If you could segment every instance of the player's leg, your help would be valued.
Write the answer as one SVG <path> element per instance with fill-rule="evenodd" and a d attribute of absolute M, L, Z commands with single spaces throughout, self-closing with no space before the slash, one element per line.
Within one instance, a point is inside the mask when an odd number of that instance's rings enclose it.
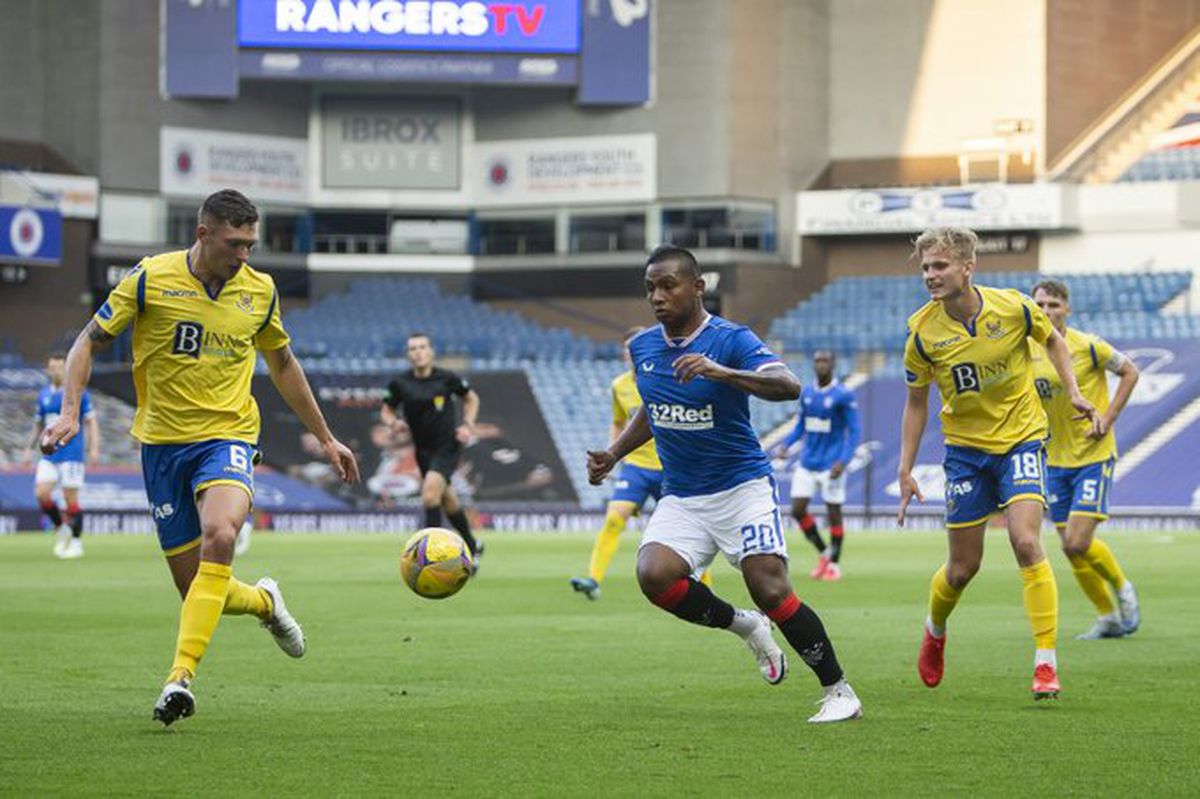
<path fill-rule="evenodd" d="M 1071 565 L 1073 574 L 1082 591 L 1097 610 L 1098 620 L 1089 631 L 1078 637 L 1084 639 L 1120 636 L 1123 632 L 1113 599 L 1104 580 L 1079 553 L 1072 552 L 1068 544 L 1067 529 L 1078 481 L 1080 469 L 1048 466 L 1046 470 L 1046 484 L 1049 516 L 1057 531 L 1064 554 Z"/>
<path fill-rule="evenodd" d="M 1079 469 L 1064 541 L 1064 550 L 1069 556 L 1082 561 L 1113 589 L 1119 604 L 1121 629 L 1126 635 L 1135 632 L 1140 624 L 1140 608 L 1136 590 L 1125 574 L 1115 555 L 1107 544 L 1094 534 L 1098 525 L 1108 518 L 1108 505 L 1111 494 L 1114 462 L 1110 461 L 1091 465 Z"/>
<path fill-rule="evenodd" d="M 57 466 L 45 458 L 40 458 L 37 464 L 35 478 L 35 497 L 41 511 L 49 520 L 53 526 L 55 537 L 54 556 L 63 557 L 70 539 L 70 530 L 65 524 L 60 510 L 54 497 L 53 493 L 58 484 L 59 474 Z"/>
<path fill-rule="evenodd" d="M 821 576 L 822 580 L 831 581 L 841 580 L 841 571 L 839 563 L 844 539 L 844 522 L 842 510 L 845 501 L 847 476 L 844 472 L 837 479 L 833 478 L 826 471 L 821 493 L 825 501 L 830 529 L 830 546 L 827 552 L 829 563 Z"/>
<path fill-rule="evenodd" d="M 1083 640 L 1090 640 L 1121 637 L 1125 634 L 1113 595 L 1106 581 L 1084 556 L 1090 545 L 1089 539 L 1093 539 L 1097 519 L 1077 516 L 1069 518 L 1067 524 L 1056 524 L 1064 554 L 1070 563 L 1074 577 L 1085 595 L 1096 609 L 1097 618 L 1090 630 L 1076 637 Z"/>
<path fill-rule="evenodd" d="M 83 514 L 79 501 L 80 490 L 83 483 L 83 463 L 64 465 L 65 466 L 77 467 L 77 474 L 71 474 L 69 470 L 64 472 L 64 478 L 62 490 L 66 508 L 65 522 L 70 531 L 70 539 L 65 549 L 64 557 L 71 558 L 81 558 L 84 553 L 82 542 Z"/>
<path fill-rule="evenodd" d="M 460 500 L 455 490 L 449 483 L 450 476 L 442 475 L 446 483 L 442 496 L 442 507 L 448 520 L 452 526 L 466 542 L 472 554 L 477 558 L 483 554 L 483 545 L 473 534 L 470 524 Z"/>
<path fill-rule="evenodd" d="M 715 595 L 709 587 L 691 576 L 710 564 L 719 548 L 705 528 L 705 524 L 688 505 L 704 499 L 667 496 L 659 504 L 644 531 L 637 558 L 637 579 L 642 592 L 652 603 L 683 620 L 702 626 L 729 630 L 739 636 L 754 650 L 764 678 L 773 683 L 781 681 L 786 673 L 786 663 L 778 646 L 770 638 L 769 622 L 759 612 L 737 609 Z"/>
<path fill-rule="evenodd" d="M 940 684 L 944 674 L 944 653 L 946 644 L 948 620 L 958 603 L 966 587 L 978 571 L 981 565 L 987 519 L 982 521 L 948 528 L 948 553 L 946 562 L 931 577 L 927 618 L 924 623 L 924 632 L 918 658 L 918 672 L 923 682 L 930 688 Z"/>
<path fill-rule="evenodd" d="M 598 599 L 600 592 L 600 586 L 618 549 L 621 534 L 638 506 L 635 502 L 625 498 L 619 499 L 615 496 L 607 505 L 604 524 L 596 536 L 591 554 L 588 576 L 584 578 L 571 578 L 571 584 L 575 591 L 582 593 L 590 599 Z"/>
<path fill-rule="evenodd" d="M 1056 648 L 1058 617 L 1058 594 L 1055 576 L 1040 542 L 1040 533 L 1043 516 L 1043 506 L 1039 500 L 1028 499 L 1011 502 L 1006 509 L 1010 541 L 1020 569 L 1024 607 L 1030 623 L 1035 645 L 1035 669 L 1033 689 L 1035 699 L 1058 697 L 1059 689 L 1057 671 Z"/>
<path fill-rule="evenodd" d="M 442 527 L 442 499 L 448 483 L 445 475 L 430 469 L 424 470 L 421 493 L 424 512 L 424 527 Z"/>
<path fill-rule="evenodd" d="M 813 474 L 801 466 L 797 466 L 793 476 L 791 487 L 792 513 L 805 537 L 817 551 L 819 556 L 824 554 L 826 548 L 815 520 L 808 512 L 809 505 L 816 488 Z"/>

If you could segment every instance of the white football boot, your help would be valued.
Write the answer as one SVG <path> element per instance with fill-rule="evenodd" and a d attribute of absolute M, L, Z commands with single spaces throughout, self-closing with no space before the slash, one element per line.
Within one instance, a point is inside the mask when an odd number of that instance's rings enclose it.
<path fill-rule="evenodd" d="M 63 551 L 61 558 L 66 559 L 77 559 L 84 557 L 84 551 L 81 539 L 77 538 L 70 538 Z"/>
<path fill-rule="evenodd" d="M 1124 631 L 1126 635 L 1130 635 L 1137 631 L 1140 625 L 1140 607 L 1138 595 L 1132 581 L 1126 580 L 1125 584 L 1116 592 Z"/>
<path fill-rule="evenodd" d="M 820 708 L 817 713 L 808 719 L 808 723 L 829 723 L 846 721 L 862 717 L 863 713 L 862 704 L 849 684 L 843 679 L 833 685 L 825 688 L 825 694 L 819 702 Z"/>
<path fill-rule="evenodd" d="M 1114 614 L 1112 615 L 1098 617 L 1092 628 L 1076 637 L 1077 640 L 1095 640 L 1124 637 L 1126 632 L 1120 620 Z"/>
<path fill-rule="evenodd" d="M 277 582 L 273 578 L 265 577 L 257 581 L 256 586 L 265 590 L 272 598 L 272 615 L 260 624 L 271 633 L 280 649 L 293 658 L 301 658 L 306 652 L 306 640 L 300 625 L 287 610 Z"/>
<path fill-rule="evenodd" d="M 55 533 L 54 556 L 61 559 L 65 557 L 68 545 L 72 539 L 72 532 L 69 526 L 64 523 L 59 526 Z"/>
<path fill-rule="evenodd" d="M 770 620 L 759 611 L 738 611 L 736 612 L 751 617 L 752 629 L 742 637 L 747 646 L 754 655 L 759 669 L 764 679 L 771 685 L 777 685 L 783 681 L 787 674 L 787 662 L 785 654 L 772 636 Z"/>

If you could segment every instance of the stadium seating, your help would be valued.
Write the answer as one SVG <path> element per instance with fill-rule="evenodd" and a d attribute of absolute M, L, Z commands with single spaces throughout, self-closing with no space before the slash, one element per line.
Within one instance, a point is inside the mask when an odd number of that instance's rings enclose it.
<path fill-rule="evenodd" d="M 1180 147 L 1175 148 L 1155 150 L 1146 153 L 1119 178 L 1119 182 L 1158 181 L 1175 181 L 1200 180 L 1200 147 Z"/>
<path fill-rule="evenodd" d="M 833 282 L 771 323 L 769 337 L 774 345 L 787 352 L 807 352 L 818 347 L 830 347 L 840 351 L 860 352 L 873 350 L 894 353 L 903 350 L 906 317 L 929 299 L 921 283 L 913 275 L 840 278 Z M 1062 277 L 1070 285 L 1074 324 L 1109 338 L 1186 338 L 1200 335 L 1200 317 L 1162 314 L 1162 307 L 1191 286 L 1191 272 L 1119 274 L 1076 274 Z M 1026 272 L 996 272 L 982 274 L 979 281 L 986 285 L 1017 288 L 1027 292 L 1042 275 Z"/>
<path fill-rule="evenodd" d="M 615 346 L 598 344 L 562 328 L 544 328 L 514 313 L 496 311 L 465 296 L 443 295 L 432 279 L 390 278 L 352 280 L 346 293 L 328 296 L 311 306 L 288 313 L 287 324 L 297 353 L 308 360 L 327 358 L 374 359 L 403 356 L 408 334 L 416 329 L 430 334 L 442 354 L 489 358 L 526 358 L 583 359 L 616 354 Z"/>

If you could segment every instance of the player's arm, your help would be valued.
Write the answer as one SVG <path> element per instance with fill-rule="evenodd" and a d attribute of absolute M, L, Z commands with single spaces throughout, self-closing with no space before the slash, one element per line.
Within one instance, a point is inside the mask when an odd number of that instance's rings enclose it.
<path fill-rule="evenodd" d="M 1119 352 L 1114 351 L 1104 366 L 1119 376 L 1118 384 L 1108 408 L 1103 417 L 1105 429 L 1110 429 L 1126 405 L 1140 377 L 1140 373 L 1133 361 Z"/>
<path fill-rule="evenodd" d="M 71 440 L 79 431 L 80 404 L 84 387 L 90 378 L 95 353 L 110 345 L 115 336 L 101 328 L 94 317 L 73 342 L 66 359 L 62 407 L 58 419 L 46 428 L 41 437 L 41 451 L 46 454 L 51 454 L 60 446 Z"/>
<path fill-rule="evenodd" d="M 902 418 L 901 449 L 898 472 L 900 499 L 897 520 L 898 526 L 903 526 L 908 505 L 913 497 L 922 502 L 924 498 L 912 474 L 920 442 L 928 421 L 928 405 L 929 385 L 925 384 L 920 386 L 908 385 L 907 396 Z"/>
<path fill-rule="evenodd" d="M 1105 421 L 1090 402 L 1081 395 L 1075 375 L 1071 355 L 1064 338 L 1055 329 L 1051 328 L 1044 344 L 1048 356 L 1068 394 L 1072 407 L 1080 413 L 1075 419 L 1088 419 L 1091 423 L 1090 436 L 1095 437 L 1103 436 L 1107 429 Z"/>
<path fill-rule="evenodd" d="M 276 349 L 260 350 L 269 370 L 272 381 L 284 400 L 309 431 L 317 437 L 329 461 L 344 482 L 358 482 L 360 478 L 357 462 L 352 452 L 334 437 L 317 403 L 301 366 L 288 345 Z"/>
<path fill-rule="evenodd" d="M 397 411 L 403 401 L 403 390 L 398 381 L 391 381 L 387 387 L 387 392 L 381 404 L 380 411 L 380 418 L 382 422 L 397 432 L 404 432 L 407 426 L 405 421 Z"/>
<path fill-rule="evenodd" d="M 23 457 L 23 462 L 27 465 L 33 461 L 33 452 L 39 450 L 42 433 L 44 428 L 44 424 L 40 418 L 35 418 L 33 425 L 33 433 L 31 441 Z"/>
<path fill-rule="evenodd" d="M 834 479 L 841 476 L 852 459 L 860 440 L 860 426 L 856 400 L 851 396 L 847 396 L 843 408 L 846 426 L 842 449 L 837 459 L 830 469 L 831 475 Z"/>
<path fill-rule="evenodd" d="M 805 414 L 803 403 L 801 403 L 794 427 L 776 447 L 773 454 L 777 457 L 785 457 L 792 446 L 803 438 L 805 431 Z"/>
<path fill-rule="evenodd" d="M 637 409 L 629 423 L 607 450 L 587 452 L 587 465 L 589 481 L 593 485 L 599 485 L 618 462 L 651 439 L 652 435 L 647 413 L 644 406 Z"/>
<path fill-rule="evenodd" d="M 463 410 L 462 423 L 456 431 L 456 436 L 460 442 L 465 443 L 475 434 L 475 427 L 481 404 L 480 396 L 472 389 L 468 389 L 463 398 Z"/>
<path fill-rule="evenodd" d="M 96 414 L 94 411 L 85 418 L 87 426 L 86 438 L 88 445 L 87 461 L 89 465 L 93 465 L 99 462 L 100 458 L 101 448 L 100 428 Z"/>
<path fill-rule="evenodd" d="M 698 377 L 726 383 L 761 399 L 772 401 L 783 401 L 794 400 L 799 397 L 801 386 L 798 379 L 785 364 L 775 361 L 753 371 L 733 369 L 717 363 L 702 354 L 692 353 L 680 357 L 673 364 L 675 378 L 685 384 Z"/>

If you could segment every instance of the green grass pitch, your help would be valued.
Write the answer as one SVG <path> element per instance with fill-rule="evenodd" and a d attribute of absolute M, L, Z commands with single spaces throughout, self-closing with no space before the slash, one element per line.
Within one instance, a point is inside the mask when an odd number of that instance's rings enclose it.
<path fill-rule="evenodd" d="M 173 649 L 179 603 L 151 537 L 92 538 L 83 561 L 56 562 L 48 536 L 0 537 L 0 795 L 217 795 L 632 796 L 1043 796 L 1196 795 L 1200 660 L 1196 583 L 1200 535 L 1108 532 L 1106 536 L 1143 595 L 1144 627 L 1129 640 L 1076 642 L 1092 615 L 1060 552 L 1052 555 L 1061 595 L 1061 701 L 1031 701 L 1032 646 L 1012 556 L 1003 533 L 992 532 L 985 566 L 951 620 L 946 679 L 940 689 L 926 690 L 914 672 L 929 575 L 944 556 L 944 533 L 848 533 L 842 583 L 814 584 L 805 576 L 813 554 L 802 538 L 792 540 L 798 593 L 820 612 L 867 713 L 859 722 L 821 727 L 806 724 L 819 688 L 798 657 L 782 686 L 765 685 L 743 645 L 729 634 L 685 625 L 646 603 L 632 577 L 635 536 L 628 533 L 598 603 L 572 593 L 566 580 L 585 569 L 591 537 L 491 534 L 483 570 L 457 597 L 438 602 L 419 599 L 401 584 L 396 566 L 401 537 L 259 535 L 234 572 L 246 581 L 274 575 L 309 637 L 309 654 L 298 662 L 285 657 L 251 618 L 224 617 L 196 681 L 197 715 L 164 730 L 149 717 Z M 716 571 L 717 591 L 738 605 L 748 602 L 738 575 L 722 563 Z"/>

